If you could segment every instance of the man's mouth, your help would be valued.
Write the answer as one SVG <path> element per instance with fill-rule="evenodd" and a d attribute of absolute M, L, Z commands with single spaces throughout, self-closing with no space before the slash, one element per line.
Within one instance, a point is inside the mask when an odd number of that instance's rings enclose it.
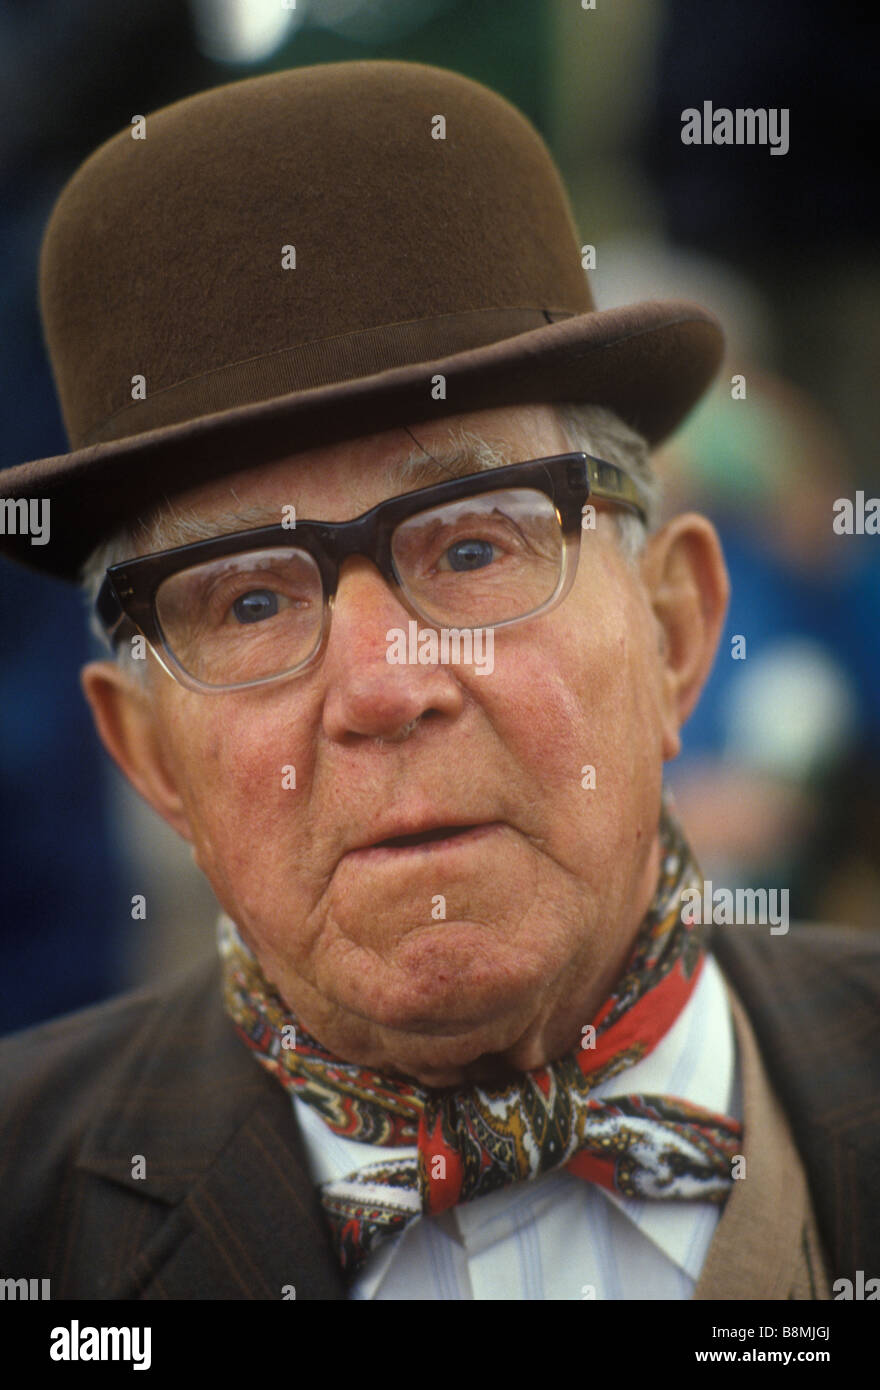
<path fill-rule="evenodd" d="M 467 845 L 500 828 L 502 823 L 497 821 L 472 824 L 439 824 L 417 831 L 389 836 L 351 851 L 351 855 L 375 858 L 409 852 L 426 851 L 435 852 Z"/>
<path fill-rule="evenodd" d="M 464 826 L 446 825 L 432 828 L 418 833 L 401 835 L 388 838 L 379 842 L 370 848 L 407 848 L 468 835 L 484 827 L 478 826 Z"/>

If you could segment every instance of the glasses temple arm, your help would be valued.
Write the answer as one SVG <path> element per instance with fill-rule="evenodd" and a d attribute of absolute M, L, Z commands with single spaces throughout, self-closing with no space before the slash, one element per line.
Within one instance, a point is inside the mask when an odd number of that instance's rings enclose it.
<path fill-rule="evenodd" d="M 110 646 L 114 649 L 123 638 L 128 628 L 133 628 L 120 602 L 114 585 L 109 576 L 105 576 L 97 597 L 95 607 L 97 615 L 104 629 Z"/>
<path fill-rule="evenodd" d="M 643 490 L 631 476 L 615 465 L 586 455 L 590 496 L 622 505 L 637 512 L 647 525 L 647 506 Z"/>

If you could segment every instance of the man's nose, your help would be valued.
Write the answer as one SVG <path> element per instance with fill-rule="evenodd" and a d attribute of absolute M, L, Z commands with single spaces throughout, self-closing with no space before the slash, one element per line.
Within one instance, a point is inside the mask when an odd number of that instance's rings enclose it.
<path fill-rule="evenodd" d="M 338 740 L 353 735 L 393 739 L 415 720 L 431 712 L 454 717 L 464 706 L 463 690 L 452 670 L 444 665 L 392 664 L 387 658 L 394 639 L 387 637 L 392 628 L 408 633 L 412 616 L 370 561 L 360 556 L 345 561 L 341 569 L 323 663 L 326 686 L 323 719 L 325 733 Z"/>

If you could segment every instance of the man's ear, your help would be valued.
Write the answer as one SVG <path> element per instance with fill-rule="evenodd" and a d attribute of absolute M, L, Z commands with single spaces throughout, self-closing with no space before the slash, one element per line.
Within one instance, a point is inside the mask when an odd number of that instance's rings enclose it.
<path fill-rule="evenodd" d="M 125 671 L 114 661 L 106 660 L 88 663 L 81 672 L 81 684 L 103 744 L 129 782 L 166 821 L 185 839 L 192 842 L 193 837 L 182 801 L 164 758 L 157 718 L 157 708 L 149 689 L 150 672 L 144 672 L 143 682 Z"/>
<path fill-rule="evenodd" d="M 674 518 L 647 540 L 642 559 L 642 574 L 659 629 L 663 667 L 663 759 L 675 758 L 680 750 L 680 729 L 692 712 L 712 667 L 723 627 L 729 596 L 729 581 L 720 541 L 713 525 L 705 517 L 690 512 Z"/>

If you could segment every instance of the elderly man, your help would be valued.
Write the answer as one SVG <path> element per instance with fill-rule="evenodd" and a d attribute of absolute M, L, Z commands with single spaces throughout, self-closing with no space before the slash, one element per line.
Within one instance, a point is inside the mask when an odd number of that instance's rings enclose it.
<path fill-rule="evenodd" d="M 59 199 L 43 248 L 42 311 L 74 452 L 6 472 L 2 493 L 16 504 L 51 503 L 51 538 L 33 550 L 24 524 L 2 542 L 18 558 L 72 579 L 81 569 L 116 659 L 89 664 L 82 681 L 103 742 L 132 784 L 187 842 L 222 906 L 217 966 L 22 1036 L 4 1046 L 2 1271 L 50 1279 L 54 1298 L 829 1298 L 833 1281 L 880 1264 L 867 1123 L 876 1113 L 876 951 L 834 934 L 722 928 L 714 945 L 684 906 L 703 885 L 661 783 L 714 658 L 727 598 L 725 567 L 712 525 L 691 513 L 653 529 L 656 490 L 647 453 L 691 408 L 719 365 L 721 337 L 713 318 L 692 304 L 651 303 L 600 313 L 593 308 L 564 191 L 540 138 L 505 101 L 458 75 L 410 64 L 358 63 L 284 72 L 208 92 L 133 122 L 85 163 Z M 833 1196 L 845 1168 L 850 1206 Z"/>

